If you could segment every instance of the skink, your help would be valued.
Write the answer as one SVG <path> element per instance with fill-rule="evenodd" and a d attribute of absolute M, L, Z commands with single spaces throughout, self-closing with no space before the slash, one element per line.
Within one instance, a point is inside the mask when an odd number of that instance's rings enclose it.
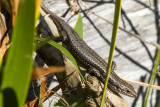
<path fill-rule="evenodd" d="M 67 47 L 70 47 L 70 50 L 69 50 L 73 56 L 77 59 L 84 65 L 85 65 L 86 69 L 87 69 L 93 73 L 100 81 L 104 83 L 105 79 L 106 70 L 107 66 L 107 63 L 93 50 L 81 39 L 74 29 L 70 26 L 63 20 L 59 17 L 57 16 L 53 13 L 47 8 L 43 5 L 42 4 L 42 9 L 48 14 L 50 14 L 50 16 L 49 16 L 53 21 L 57 27 L 60 33 L 60 35 L 64 37 L 65 39 L 65 45 L 66 43 Z M 117 92 L 128 96 L 131 97 L 135 98 L 137 95 L 137 94 L 134 89 L 133 86 L 128 83 L 119 77 L 114 71 L 114 66 L 116 66 L 115 63 L 112 63 L 112 68 L 109 76 L 108 87 L 108 88 L 112 89 L 112 90 Z"/>

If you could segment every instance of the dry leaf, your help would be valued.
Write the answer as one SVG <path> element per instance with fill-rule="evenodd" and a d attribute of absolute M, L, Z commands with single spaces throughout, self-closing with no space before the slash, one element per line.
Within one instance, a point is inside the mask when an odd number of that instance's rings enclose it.
<path fill-rule="evenodd" d="M 6 52 L 9 47 L 9 37 L 7 33 L 6 34 L 7 30 L 6 26 L 4 20 L 4 19 L 0 14 L 0 42 L 1 40 L 0 45 L 0 60 L 2 60 L 5 55 Z"/>
<path fill-rule="evenodd" d="M 43 78 L 42 76 L 41 81 L 40 93 L 39 104 L 37 104 L 41 107 L 43 106 L 43 98 L 45 98 L 46 92 L 45 92 L 47 80 L 44 76 Z"/>
<path fill-rule="evenodd" d="M 33 71 L 31 81 L 36 80 L 38 78 L 48 75 L 57 73 L 65 71 L 65 67 L 52 67 L 54 66 L 47 68 L 40 67 L 33 69 Z"/>
<path fill-rule="evenodd" d="M 16 25 L 15 24 L 15 22 L 18 10 L 19 2 L 19 0 L 10 0 L 12 11 L 12 26 Z"/>
<path fill-rule="evenodd" d="M 67 82 L 67 80 L 75 74 L 77 73 L 75 72 L 72 73 L 64 80 L 58 85 L 54 88 L 50 90 L 46 93 L 44 93 L 43 97 L 44 95 L 43 99 L 43 102 L 46 100 L 56 92 Z M 25 104 L 24 107 L 38 107 L 38 104 L 39 98 L 40 97 L 36 98 L 33 100 Z"/>

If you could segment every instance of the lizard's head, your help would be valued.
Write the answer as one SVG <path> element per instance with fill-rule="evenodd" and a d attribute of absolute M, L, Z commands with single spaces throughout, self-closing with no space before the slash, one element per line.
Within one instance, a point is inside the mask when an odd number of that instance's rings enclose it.
<path fill-rule="evenodd" d="M 107 84 L 110 86 L 108 87 L 112 89 L 112 90 L 127 96 L 135 98 L 137 97 L 137 94 L 133 87 L 133 86 L 126 82 L 121 79 L 121 81 L 119 83 L 115 82 L 111 82 L 114 84 L 110 85 L 112 84 Z M 122 84 L 119 84 L 120 83 Z"/>
<path fill-rule="evenodd" d="M 123 90 L 120 90 L 120 94 L 121 93 L 130 97 L 136 98 L 137 96 L 137 94 L 132 85 L 131 85 L 127 83 L 129 87 L 124 87 Z"/>

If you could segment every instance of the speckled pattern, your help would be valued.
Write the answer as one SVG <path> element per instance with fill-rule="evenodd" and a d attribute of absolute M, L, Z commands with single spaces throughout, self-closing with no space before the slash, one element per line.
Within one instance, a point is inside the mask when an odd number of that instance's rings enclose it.
<path fill-rule="evenodd" d="M 148 82 L 152 70 L 155 53 L 156 48 L 152 46 L 145 44 L 141 43 L 140 41 L 124 32 L 119 29 L 118 33 L 116 45 L 116 50 L 114 54 L 114 61 L 116 62 L 118 71 L 117 69 L 116 73 L 120 76 L 132 80 Z M 157 39 L 160 35 L 158 35 L 159 30 L 156 26 L 160 25 L 158 22 L 159 13 L 160 4 L 157 4 L 154 2 L 159 0 L 153 0 L 151 6 L 152 7 L 148 6 L 149 2 L 148 0 L 122 0 L 122 8 L 123 10 L 120 18 L 120 25 L 127 30 L 138 34 L 146 40 L 157 43 Z M 112 32 L 112 26 L 105 22 L 101 20 L 101 19 L 86 11 L 83 13 L 82 11 L 84 30 L 84 41 L 101 56 L 102 56 L 106 61 L 109 53 L 109 48 L 110 40 Z M 90 0 L 84 3 L 95 12 L 101 16 L 109 20 L 113 21 L 114 7 L 114 2 L 107 0 L 100 1 L 102 0 L 93 0 L 91 3 Z M 67 11 L 68 7 L 64 0 L 44 0 L 45 4 L 55 13 L 59 16 L 61 16 Z M 137 91 L 139 96 L 135 99 L 123 96 L 123 98 L 127 100 L 133 107 L 138 107 L 142 106 L 142 102 L 143 102 L 146 89 L 145 87 L 141 87 L 133 84 Z M 150 100 L 148 106 L 155 106 L 156 102 L 160 95 L 159 91 L 153 90 L 153 92 Z M 77 15 L 73 16 L 69 21 L 67 20 L 71 17 L 69 12 L 65 17 L 65 19 L 73 28 L 76 22 Z M 158 75 L 155 84 L 160 84 Z"/>

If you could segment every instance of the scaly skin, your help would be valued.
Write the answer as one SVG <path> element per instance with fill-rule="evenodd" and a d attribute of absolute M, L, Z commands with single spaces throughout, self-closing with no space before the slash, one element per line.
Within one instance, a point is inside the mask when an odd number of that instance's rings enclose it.
<path fill-rule="evenodd" d="M 50 14 L 50 16 L 49 16 L 53 21 L 56 25 L 60 31 L 61 36 L 62 36 L 66 39 L 65 43 L 67 46 L 68 47 L 72 48 L 69 50 L 73 56 L 77 59 L 88 69 L 101 81 L 104 83 L 105 79 L 106 70 L 107 66 L 107 63 L 93 50 L 79 37 L 75 30 L 71 27 L 63 20 L 50 11 L 45 7 L 42 4 L 42 9 L 48 14 Z M 133 86 L 128 83 L 120 78 L 114 71 L 114 67 L 111 70 L 108 83 L 108 88 L 112 89 L 114 91 L 121 93 L 130 97 L 134 97 L 134 99 L 137 95 L 137 94 L 134 89 Z M 114 62 L 112 65 L 113 66 L 116 66 Z"/>

